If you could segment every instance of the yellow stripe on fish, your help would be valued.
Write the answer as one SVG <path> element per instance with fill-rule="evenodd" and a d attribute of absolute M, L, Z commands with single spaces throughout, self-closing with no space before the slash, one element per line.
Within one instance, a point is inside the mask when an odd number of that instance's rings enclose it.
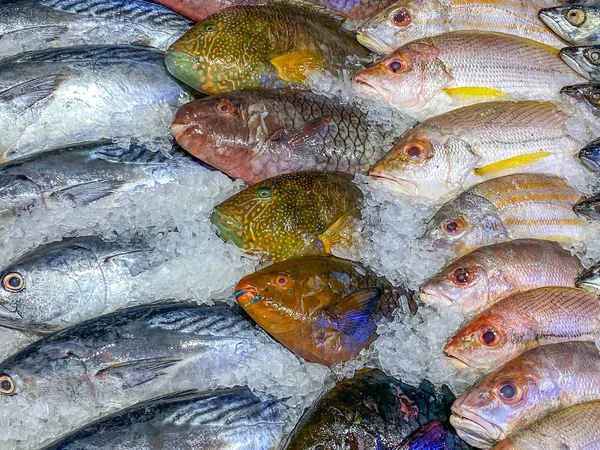
<path fill-rule="evenodd" d="M 487 175 L 491 173 L 500 172 L 507 169 L 523 166 L 535 163 L 551 155 L 551 152 L 541 151 L 536 153 L 521 155 L 506 159 L 502 161 L 496 162 L 483 167 L 474 169 L 474 173 L 480 176 Z"/>

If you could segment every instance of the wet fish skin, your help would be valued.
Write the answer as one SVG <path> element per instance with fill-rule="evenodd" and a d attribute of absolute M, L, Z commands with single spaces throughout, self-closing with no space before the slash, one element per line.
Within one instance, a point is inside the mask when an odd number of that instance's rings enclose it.
<path fill-rule="evenodd" d="M 560 450 L 568 448 L 574 450 L 583 450 L 596 448 L 600 442 L 599 424 L 600 410 L 600 402 L 587 402 L 550 415 L 523 429 L 518 431 L 494 446 L 492 450 L 537 450 L 542 448 L 548 450 Z"/>
<path fill-rule="evenodd" d="M 358 73 L 354 78 L 354 87 L 359 93 L 379 98 L 404 111 L 422 119 L 464 106 L 488 101 L 503 100 L 552 100 L 556 98 L 561 88 L 567 84 L 581 83 L 586 80 L 561 63 L 557 49 L 520 37 L 499 33 L 471 31 L 457 31 L 417 40 L 404 45 L 373 65 Z"/>
<path fill-rule="evenodd" d="M 252 185 L 271 177 L 286 173 L 304 170 L 326 170 L 353 173 L 367 170 L 369 166 L 383 155 L 388 147 L 384 141 L 387 133 L 383 126 L 369 122 L 366 114 L 355 104 L 345 104 L 311 92 L 287 90 L 259 90 L 237 92 L 200 99 L 185 105 L 179 109 L 172 125 L 172 131 L 179 144 L 193 155 L 233 177 Z"/>
<path fill-rule="evenodd" d="M 281 261 L 242 278 L 235 287 L 235 298 L 246 313 L 273 337 L 289 349 L 307 361 L 330 365 L 351 360 L 364 348 L 368 347 L 376 337 L 376 321 L 385 316 L 389 318 L 398 305 L 405 314 L 417 309 L 410 292 L 403 288 L 395 288 L 386 280 L 377 276 L 370 270 L 357 263 L 331 256 L 308 256 Z"/>
<path fill-rule="evenodd" d="M 600 263 L 597 263 L 587 269 L 577 278 L 575 283 L 577 287 L 583 288 L 595 293 L 600 294 Z"/>
<path fill-rule="evenodd" d="M 544 240 L 524 239 L 514 240 L 482 247 L 452 262 L 422 285 L 420 291 L 420 299 L 427 304 L 439 306 L 454 305 L 467 314 L 479 312 L 510 295 L 544 286 L 557 286 L 574 287 L 576 277 L 584 270 L 578 257 L 554 242 Z"/>
<path fill-rule="evenodd" d="M 347 57 L 367 58 L 370 53 L 356 41 L 354 34 L 342 27 L 343 22 L 314 8 L 292 3 L 275 3 L 265 5 L 239 6 L 222 10 L 197 24 L 170 47 L 165 56 L 166 67 L 173 76 L 198 91 L 211 95 L 247 89 L 281 88 L 292 85 L 302 85 L 308 72 L 325 69 L 340 77 L 344 69 L 349 67 Z"/>
<path fill-rule="evenodd" d="M 576 72 L 587 79 L 596 81 L 600 79 L 600 45 L 592 46 L 566 47 L 560 50 L 560 55 L 564 62 Z"/>
<path fill-rule="evenodd" d="M 600 117 L 600 83 L 588 83 L 577 85 L 564 87 L 561 91 L 561 93 L 569 95 L 580 102 L 589 106 L 594 114 Z"/>
<path fill-rule="evenodd" d="M 540 19 L 559 36 L 566 41 L 574 45 L 583 45 L 600 43 L 600 6 L 580 5 L 564 6 L 542 9 L 539 13 Z"/>
<path fill-rule="evenodd" d="M 501 300 L 479 314 L 464 326 L 448 340 L 443 350 L 451 363 L 460 369 L 470 367 L 485 371 L 495 370 L 526 351 L 539 346 L 563 342 L 584 341 L 594 341 L 600 333 L 600 301 L 596 295 L 586 290 L 566 287 L 544 287 L 514 294 Z"/>
<path fill-rule="evenodd" d="M 177 108 L 194 98 L 192 92 L 184 88 L 169 75 L 164 67 L 163 52 L 149 48 L 130 46 L 82 46 L 20 54 L 0 61 L 0 120 L 11 125 L 0 129 L 0 162 L 5 162 L 41 150 L 94 140 L 133 137 L 150 141 L 158 137 L 164 139 L 170 137 L 168 125 Z"/>
<path fill-rule="evenodd" d="M 242 191 L 215 207 L 211 220 L 222 240 L 229 241 L 253 255 L 260 255 L 263 260 L 280 261 L 291 257 L 315 254 L 330 254 L 332 245 L 347 246 L 351 244 L 352 233 L 356 228 L 362 205 L 362 194 L 356 185 L 352 183 L 353 177 L 347 173 L 331 172 L 306 171 L 282 175 L 268 179 Z"/>
<path fill-rule="evenodd" d="M 468 0 L 454 0 L 447 2 L 436 0 L 431 1 L 419 0 L 399 0 L 367 21 L 358 30 L 357 39 L 368 48 L 378 53 L 389 54 L 399 47 L 412 41 L 453 31 L 468 30 L 499 32 L 516 35 L 559 48 L 565 46 L 564 42 L 552 33 L 538 18 L 538 10 L 555 3 L 547 0 L 536 0 L 528 2 L 512 2 L 501 0 L 475 2 Z"/>
<path fill-rule="evenodd" d="M 575 204 L 573 209 L 577 213 L 590 218 L 594 220 L 600 220 L 600 193 L 589 198 L 584 199 Z"/>
<path fill-rule="evenodd" d="M 452 194 L 460 192 L 478 183 L 503 175 L 528 172 L 553 174 L 561 165 L 561 159 L 572 157 L 588 140 L 596 136 L 589 127 L 582 134 L 588 133 L 586 137 L 574 137 L 566 124 L 573 120 L 573 115 L 562 110 L 550 102 L 525 102 L 490 102 L 471 105 L 425 120 L 406 133 L 385 156 L 371 167 L 369 175 L 382 180 L 395 192 L 412 197 L 433 199 L 446 198 Z"/>
<path fill-rule="evenodd" d="M 219 304 L 212 306 L 181 303 L 156 303 L 126 309 L 85 322 L 39 340 L 0 363 L 0 372 L 12 387 L 0 393 L 0 407 L 16 420 L 21 420 L 28 407 L 48 407 L 52 414 L 69 418 L 60 422 L 52 421 L 51 427 L 40 423 L 36 438 L 46 441 L 57 438 L 109 413 L 155 397 L 193 387 L 202 391 L 238 383 L 234 370 L 250 359 L 253 351 L 264 351 L 270 340 L 249 321 L 228 305 Z M 61 405 L 68 404 L 77 410 L 77 416 L 62 410 Z M 29 442 L 32 446 L 41 443 Z"/>
<path fill-rule="evenodd" d="M 233 448 L 240 448 L 274 450 L 282 435 L 282 431 L 288 411 L 283 403 L 274 399 L 260 400 L 247 387 L 218 390 L 208 393 L 184 392 L 148 401 L 119 412 L 90 424 L 55 443 L 43 448 L 45 450 L 139 450 L 150 448 L 156 444 L 156 434 L 160 436 L 160 448 L 190 448 L 194 447 L 227 450 Z"/>
<path fill-rule="evenodd" d="M 424 237 L 435 245 L 449 248 L 458 256 L 483 246 L 515 239 L 540 239 L 561 242 L 567 245 L 581 246 L 584 241 L 584 235 L 588 225 L 586 220 L 573 211 L 573 206 L 582 196 L 561 178 L 542 174 L 515 174 L 494 179 L 478 184 L 442 206 L 429 222 Z"/>
<path fill-rule="evenodd" d="M 388 450 L 403 449 L 411 434 L 424 435 L 430 446 L 425 448 L 456 449 L 469 448 L 466 444 L 458 439 L 449 426 L 445 428 L 454 394 L 444 385 L 439 391 L 426 379 L 416 388 L 387 375 L 378 369 L 361 369 L 355 373 L 353 377 L 344 379 L 307 410 L 288 439 L 285 450 L 301 450 L 317 448 L 325 448 L 333 450 L 349 449 L 358 442 L 365 448 L 375 448 Z M 439 423 L 443 432 L 431 442 L 424 428 L 433 421 Z"/>
<path fill-rule="evenodd" d="M 489 448 L 514 432 L 531 424 L 550 413 L 575 405 L 600 399 L 600 354 L 595 344 L 590 342 L 569 342 L 538 347 L 514 359 L 496 371 L 483 377 L 474 388 L 459 397 L 452 406 L 452 415 L 449 420 L 461 438 L 471 445 L 478 448 Z M 505 397 L 501 396 L 499 389 L 503 389 Z"/>

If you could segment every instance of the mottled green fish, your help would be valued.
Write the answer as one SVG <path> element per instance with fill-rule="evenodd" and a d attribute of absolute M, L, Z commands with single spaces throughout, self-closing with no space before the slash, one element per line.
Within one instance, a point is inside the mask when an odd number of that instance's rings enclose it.
<path fill-rule="evenodd" d="M 165 62 L 168 69 L 176 78 L 202 92 L 215 94 L 250 88 L 280 88 L 292 84 L 302 84 L 309 72 L 316 70 L 327 70 L 336 75 L 341 75 L 344 68 L 349 67 L 348 56 L 363 58 L 369 55 L 368 51 L 357 42 L 353 33 L 343 28 L 343 20 L 316 8 L 295 4 L 274 3 L 265 5 L 238 6 L 222 10 L 197 24 L 170 47 L 165 56 Z"/>
<path fill-rule="evenodd" d="M 360 215 L 360 209 L 362 202 L 362 193 L 352 182 L 353 177 L 347 173 L 307 171 L 281 175 L 266 180 L 233 196 L 216 207 L 211 220 L 216 225 L 221 238 L 234 244 L 252 254 L 261 254 L 265 260 L 279 261 L 295 256 L 330 253 L 333 245 L 350 245 L 352 232 Z"/>

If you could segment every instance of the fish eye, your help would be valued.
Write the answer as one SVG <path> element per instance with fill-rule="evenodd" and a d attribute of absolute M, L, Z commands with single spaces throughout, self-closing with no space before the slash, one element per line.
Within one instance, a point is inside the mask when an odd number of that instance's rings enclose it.
<path fill-rule="evenodd" d="M 572 25 L 575 26 L 579 26 L 584 23 L 586 18 L 586 14 L 583 10 L 575 8 L 566 11 L 565 16 L 566 20 Z"/>
<path fill-rule="evenodd" d="M 391 72 L 396 73 L 406 71 L 407 65 L 404 60 L 403 60 L 399 58 L 394 58 L 389 61 L 388 60 L 387 66 Z"/>
<path fill-rule="evenodd" d="M 0 394 L 7 395 L 13 395 L 16 389 L 15 385 L 12 379 L 9 375 L 5 374 L 0 374 Z"/>
<path fill-rule="evenodd" d="M 461 286 L 465 286 L 470 284 L 474 281 L 475 277 L 471 270 L 468 268 L 457 268 L 452 274 L 451 278 L 454 284 Z"/>
<path fill-rule="evenodd" d="M 585 93 L 584 96 L 588 101 L 594 105 L 599 106 L 600 108 L 600 90 L 592 90 L 592 91 Z"/>
<path fill-rule="evenodd" d="M 431 156 L 432 151 L 430 146 L 424 145 L 418 142 L 412 142 L 407 144 L 402 148 L 402 152 L 405 158 L 412 162 L 419 162 L 423 161 Z"/>
<path fill-rule="evenodd" d="M 600 65 L 600 50 L 588 48 L 584 50 L 583 54 L 587 61 L 595 65 Z"/>
<path fill-rule="evenodd" d="M 508 381 L 499 384 L 496 390 L 498 396 L 502 401 L 504 403 L 508 405 L 513 406 L 519 404 L 523 400 L 525 392 L 523 387 L 512 381 Z"/>
<path fill-rule="evenodd" d="M 501 342 L 501 337 L 499 333 L 494 328 L 490 327 L 483 327 L 479 332 L 479 339 L 482 344 L 488 347 L 492 347 L 497 345 Z"/>
<path fill-rule="evenodd" d="M 442 223 L 441 226 L 442 230 L 449 236 L 459 236 L 463 232 L 466 225 L 463 219 L 459 218 L 451 218 Z"/>
<path fill-rule="evenodd" d="M 12 292 L 19 292 L 23 290 L 25 286 L 24 279 L 22 275 L 16 272 L 12 272 L 5 275 L 2 280 L 2 287 L 6 290 Z"/>
<path fill-rule="evenodd" d="M 275 278 L 275 283 L 279 286 L 283 287 L 287 285 L 289 282 L 289 276 L 285 274 L 281 273 L 282 274 L 278 274 Z"/>
<path fill-rule="evenodd" d="M 411 16 L 409 12 L 404 8 L 398 8 L 391 12 L 390 16 L 390 20 L 395 26 L 400 27 L 404 27 L 408 26 L 411 22 Z"/>
<path fill-rule="evenodd" d="M 211 33 L 215 31 L 216 30 L 216 26 L 214 22 L 210 21 L 212 22 L 205 22 L 203 26 L 203 30 L 208 33 Z"/>
<path fill-rule="evenodd" d="M 226 116 L 229 115 L 233 112 L 233 105 L 227 100 L 222 100 L 217 104 L 216 108 L 219 113 Z"/>
<path fill-rule="evenodd" d="M 257 195 L 258 199 L 268 201 L 266 200 L 270 200 L 272 197 L 272 191 L 268 188 L 260 188 L 259 190 L 258 188 Z"/>

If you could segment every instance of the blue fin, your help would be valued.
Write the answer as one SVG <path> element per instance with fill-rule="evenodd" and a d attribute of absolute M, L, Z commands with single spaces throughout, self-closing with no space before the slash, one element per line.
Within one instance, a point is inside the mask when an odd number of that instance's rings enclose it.
<path fill-rule="evenodd" d="M 377 286 L 358 290 L 348 295 L 329 307 L 327 312 L 333 322 L 337 324 L 337 328 L 342 332 L 346 334 L 352 334 L 367 323 L 373 314 L 378 305 L 382 292 Z"/>
<path fill-rule="evenodd" d="M 438 420 L 436 420 L 417 430 L 409 436 L 398 446 L 393 450 L 449 450 L 446 439 L 447 431 L 443 423 Z"/>

